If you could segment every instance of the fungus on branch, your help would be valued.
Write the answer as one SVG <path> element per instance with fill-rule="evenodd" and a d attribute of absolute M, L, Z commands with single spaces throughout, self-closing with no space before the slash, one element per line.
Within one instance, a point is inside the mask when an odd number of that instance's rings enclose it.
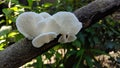
<path fill-rule="evenodd" d="M 51 41 L 55 38 L 58 37 L 56 36 L 60 34 L 63 35 L 59 38 L 58 42 L 64 43 L 71 42 L 75 40 L 76 40 L 76 36 L 75 35 L 79 32 L 82 27 L 82 23 L 80 22 L 79 21 L 73 13 L 69 12 L 58 12 L 52 16 L 45 12 L 39 14 L 32 12 L 26 12 L 22 14 L 17 18 L 17 20 L 16 24 L 18 29 L 25 37 L 29 39 L 33 39 L 32 42 L 33 46 L 38 48 L 39 47 L 40 47 L 46 43 L 50 42 Z"/>
<path fill-rule="evenodd" d="M 45 43 L 49 43 L 52 39 L 53 41 L 55 37 L 56 39 L 57 35 L 55 32 L 46 32 L 48 33 L 43 33 L 38 36 L 34 39 L 32 41 L 33 46 L 37 48 L 38 48 L 45 44 Z"/>
<path fill-rule="evenodd" d="M 50 16 L 48 13 L 44 12 L 43 12 L 39 14 L 38 14 L 34 12 L 25 12 L 21 14 L 20 14 L 16 20 L 16 24 L 18 31 L 22 34 L 27 38 L 30 40 L 31 40 L 37 36 L 38 36 L 38 32 L 40 32 L 41 32 L 42 28 L 37 29 L 39 28 L 37 28 L 38 22 Z M 39 33 L 39 34 L 40 34 L 41 33 Z"/>
<path fill-rule="evenodd" d="M 73 13 L 69 12 L 58 12 L 52 16 L 54 17 L 54 18 L 57 24 L 61 27 L 60 30 L 60 34 L 61 34 L 63 35 L 59 38 L 58 42 L 64 43 L 71 42 L 75 40 L 76 40 L 76 36 L 75 35 L 79 32 L 82 27 L 82 23 L 80 22 L 79 21 L 75 15 Z"/>

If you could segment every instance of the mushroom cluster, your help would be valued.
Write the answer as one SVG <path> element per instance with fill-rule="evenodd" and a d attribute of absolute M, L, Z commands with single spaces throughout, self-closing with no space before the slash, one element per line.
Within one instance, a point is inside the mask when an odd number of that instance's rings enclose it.
<path fill-rule="evenodd" d="M 49 14 L 45 12 L 39 13 L 40 14 L 33 12 L 25 12 L 19 15 L 17 19 L 16 20 L 16 24 L 18 31 L 22 34 L 27 38 L 30 40 L 32 40 L 32 43 L 34 47 L 38 48 L 42 46 L 46 43 L 48 43 L 53 40 L 60 34 L 61 34 L 61 36 L 58 40 L 58 42 L 62 43 L 66 43 L 71 42 L 75 40 L 76 40 L 76 35 L 80 30 L 82 27 L 82 23 L 80 22 L 79 21 L 73 13 L 69 12 L 61 11 L 62 12 L 58 12 L 52 15 Z"/>

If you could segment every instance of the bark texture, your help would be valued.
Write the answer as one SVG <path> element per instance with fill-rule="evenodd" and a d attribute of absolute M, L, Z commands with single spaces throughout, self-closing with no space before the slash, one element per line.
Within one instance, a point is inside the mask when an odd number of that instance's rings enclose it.
<path fill-rule="evenodd" d="M 0 52 L 0 68 L 17 68 L 22 65 L 41 54 L 47 51 L 51 48 L 55 46 L 56 44 L 60 44 L 57 41 L 59 37 L 58 35 L 58 38 L 57 38 L 49 43 L 45 44 L 43 47 L 39 48 L 34 48 L 32 45 L 31 41 L 27 39 L 23 38 L 25 39 L 19 40 L 21 41 L 14 43 L 16 44 L 11 45 L 4 50 Z M 81 22 L 83 22 L 84 29 L 95 23 L 99 20 L 110 14 L 111 14 L 117 10 L 119 7 L 120 9 L 120 0 L 96 0 L 87 5 L 81 8 L 76 10 L 74 13 L 78 18 Z"/>
<path fill-rule="evenodd" d="M 115 9 L 119 9 L 120 7 L 120 0 L 97 0 L 93 2 L 92 2 L 86 6 L 82 7 L 83 8 L 78 9 L 74 12 L 78 19 L 82 22 L 83 22 L 84 28 L 85 28 L 92 25 L 92 24 L 97 23 L 95 22 L 105 17 L 106 16 L 111 14 L 117 10 Z"/>

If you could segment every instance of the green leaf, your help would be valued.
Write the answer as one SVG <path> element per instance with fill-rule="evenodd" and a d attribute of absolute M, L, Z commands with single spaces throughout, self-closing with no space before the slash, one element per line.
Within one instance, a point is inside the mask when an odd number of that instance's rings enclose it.
<path fill-rule="evenodd" d="M 66 54 L 68 57 L 77 53 L 78 52 L 74 50 L 72 51 L 68 51 Z"/>
<path fill-rule="evenodd" d="M 93 64 L 92 59 L 90 56 L 85 56 L 86 62 L 89 67 L 89 68 L 93 68 Z"/>
<path fill-rule="evenodd" d="M 2 40 L 0 42 L 0 51 L 3 50 L 4 50 L 4 46 L 5 46 L 4 42 L 6 41 Z M 2 43 L 2 41 L 3 41 L 3 42 Z"/>
<path fill-rule="evenodd" d="M 7 34 L 11 31 L 12 27 L 10 26 L 2 26 L 0 29 L 0 36 L 6 35 Z"/>
<path fill-rule="evenodd" d="M 114 29 L 110 27 L 110 28 L 115 34 L 120 35 L 120 32 L 118 32 Z"/>
<path fill-rule="evenodd" d="M 28 2 L 29 7 L 32 7 L 33 3 L 33 1 L 31 0 L 27 0 Z"/>
<path fill-rule="evenodd" d="M 58 60 L 61 56 L 62 58 L 62 54 L 61 54 L 57 52 L 56 53 L 55 55 L 57 60 L 58 57 Z"/>
<path fill-rule="evenodd" d="M 73 42 L 72 45 L 76 45 L 75 46 L 80 48 L 81 46 L 81 42 L 78 40 L 77 40 Z"/>
<path fill-rule="evenodd" d="M 10 3 L 10 1 L 15 4 L 19 4 L 19 0 L 8 0 Z"/>
<path fill-rule="evenodd" d="M 99 37 L 94 36 L 93 39 L 96 45 L 97 44 L 100 42 L 98 38 Z"/>
<path fill-rule="evenodd" d="M 93 47 L 94 46 L 94 42 L 92 37 L 91 37 L 89 38 L 88 39 L 91 47 Z"/>
<path fill-rule="evenodd" d="M 77 53 L 77 57 L 80 57 L 77 64 L 76 63 L 76 68 L 79 68 L 80 62 L 81 64 L 82 59 L 84 59 L 84 55 L 83 57 L 85 49 L 80 49 Z"/>
<path fill-rule="evenodd" d="M 106 54 L 105 51 L 100 50 L 96 49 L 90 49 L 91 53 L 93 53 L 95 55 Z"/>
<path fill-rule="evenodd" d="M 81 48 L 77 53 L 77 58 L 79 56 L 83 56 L 83 54 L 85 50 L 86 49 Z"/>
<path fill-rule="evenodd" d="M 46 8 L 52 6 L 54 4 L 50 3 L 46 3 L 42 5 L 42 6 Z"/>
<path fill-rule="evenodd" d="M 14 37 L 19 34 L 17 31 L 13 31 L 9 33 L 8 36 L 9 37 Z"/>
<path fill-rule="evenodd" d="M 21 34 L 17 34 L 16 36 L 15 34 L 15 40 L 16 42 L 25 37 Z"/>
<path fill-rule="evenodd" d="M 111 31 L 109 30 L 105 32 L 109 33 L 107 34 L 110 36 L 114 35 L 115 34 Z"/>
<path fill-rule="evenodd" d="M 83 45 L 84 45 L 85 41 L 85 34 L 82 34 L 81 32 L 77 34 L 78 39 L 80 40 Z"/>
<path fill-rule="evenodd" d="M 2 9 L 2 11 L 5 15 L 6 16 L 10 16 L 10 14 L 14 11 L 7 8 L 3 8 L 5 9 Z"/>
<path fill-rule="evenodd" d="M 41 56 L 38 56 L 36 59 L 37 61 L 35 65 L 36 68 L 44 68 L 42 67 L 43 65 L 43 64 Z"/>
<path fill-rule="evenodd" d="M 96 33 L 94 28 L 88 27 L 90 28 L 85 29 L 85 31 L 93 35 Z"/>

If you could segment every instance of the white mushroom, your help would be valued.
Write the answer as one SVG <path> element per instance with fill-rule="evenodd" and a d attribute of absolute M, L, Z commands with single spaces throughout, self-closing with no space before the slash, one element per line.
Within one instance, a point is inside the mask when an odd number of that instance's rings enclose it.
<path fill-rule="evenodd" d="M 39 33 L 37 32 L 41 32 L 43 26 L 45 25 L 41 25 L 42 27 L 39 27 L 39 30 L 37 26 L 39 22 L 40 21 L 50 16 L 49 14 L 45 12 L 38 14 L 34 12 L 25 12 L 21 14 L 20 14 L 16 20 L 16 24 L 18 31 L 22 34 L 27 38 L 31 40 L 40 34 L 41 33 L 37 34 Z"/>
<path fill-rule="evenodd" d="M 26 12 L 21 14 L 20 14 L 16 20 L 16 25 L 19 32 L 23 34 L 26 38 L 31 39 L 33 39 L 35 35 L 35 31 L 34 33 L 36 26 L 35 22 L 36 24 L 36 18 L 35 18 L 37 14 L 33 12 Z"/>
<path fill-rule="evenodd" d="M 38 32 L 39 36 L 35 37 L 35 39 L 33 39 L 32 44 L 33 42 L 33 46 L 38 48 L 39 47 L 40 47 L 46 43 L 50 42 L 52 40 L 57 37 L 58 34 L 61 34 L 59 33 L 60 31 L 60 27 L 53 18 L 52 16 L 50 17 L 49 17 L 41 21 L 40 20 L 38 26 L 37 24 L 38 29 L 41 28 L 42 28 L 41 34 L 38 30 Z"/>
<path fill-rule="evenodd" d="M 38 14 L 44 18 L 52 17 L 51 16 L 49 13 L 45 12 L 40 12 L 42 13 Z"/>
<path fill-rule="evenodd" d="M 56 21 L 58 25 L 59 23 L 60 28 L 61 28 L 60 32 L 62 35 L 59 40 L 59 42 L 63 43 L 70 42 L 74 41 L 76 39 L 75 35 L 79 32 L 82 27 L 82 23 L 80 22 L 79 21 L 73 13 L 69 12 L 57 12 L 57 13 L 53 15 L 53 17 Z M 67 34 L 68 37 L 66 37 Z"/>
<path fill-rule="evenodd" d="M 33 46 L 38 48 L 39 47 L 40 47 L 46 43 L 50 42 L 52 40 L 57 37 L 57 35 L 61 34 L 63 35 L 59 38 L 58 42 L 64 43 L 71 42 L 75 40 L 76 40 L 76 36 L 75 35 L 79 32 L 82 27 L 82 23 L 78 21 L 78 20 L 74 14 L 70 12 L 59 12 L 55 14 L 52 16 L 45 12 L 43 12 L 39 14 L 32 12 L 24 12 L 26 13 L 21 13 L 23 14 L 19 15 L 16 21 L 16 25 L 18 29 L 20 32 L 21 33 L 27 38 L 31 40 L 32 39 L 33 39 L 32 42 Z"/>
<path fill-rule="evenodd" d="M 49 17 L 41 21 L 39 21 L 45 23 L 45 27 L 43 28 L 42 33 L 53 32 L 58 33 L 56 34 L 60 34 L 60 30 L 61 28 L 57 22 L 56 22 L 52 16 L 50 17 Z M 39 23 L 38 26 L 40 25 Z"/>
<path fill-rule="evenodd" d="M 46 43 L 48 43 L 53 40 L 53 39 L 57 37 L 57 34 L 54 32 L 46 32 L 48 33 L 43 33 L 36 37 L 32 40 L 32 43 L 34 47 L 38 48 L 42 46 Z"/>

